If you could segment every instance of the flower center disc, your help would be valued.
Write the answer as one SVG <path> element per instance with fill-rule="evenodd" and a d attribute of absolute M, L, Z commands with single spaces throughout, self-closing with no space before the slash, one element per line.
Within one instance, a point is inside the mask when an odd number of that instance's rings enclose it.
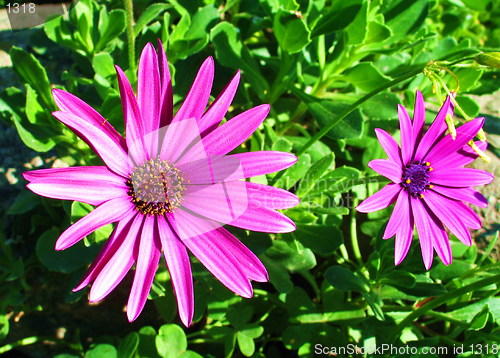
<path fill-rule="evenodd" d="M 432 167 L 431 167 L 429 162 L 416 161 L 406 165 L 403 169 L 402 179 L 401 186 L 413 197 L 423 197 L 423 193 L 427 189 L 432 187 L 429 181 L 429 171 L 432 171 Z"/>
<path fill-rule="evenodd" d="M 135 205 L 137 210 L 144 214 L 161 215 L 170 212 L 181 205 L 182 199 L 182 195 L 185 190 L 184 179 L 178 169 L 171 165 L 166 161 L 157 158 L 150 160 L 135 168 L 127 182 L 127 186 L 130 188 L 128 194 L 132 197 L 132 201 Z"/>

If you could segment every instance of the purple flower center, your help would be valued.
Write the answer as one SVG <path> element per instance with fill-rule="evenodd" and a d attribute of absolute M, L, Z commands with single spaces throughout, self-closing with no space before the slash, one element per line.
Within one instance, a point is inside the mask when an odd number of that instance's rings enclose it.
<path fill-rule="evenodd" d="M 429 162 L 418 161 L 414 161 L 406 165 L 403 169 L 402 179 L 401 186 L 413 197 L 418 197 L 423 198 L 425 190 L 432 187 L 429 181 L 429 171 L 433 170 Z"/>
<path fill-rule="evenodd" d="M 183 196 L 183 192 L 186 190 L 181 172 L 166 161 L 156 158 L 145 162 L 141 166 L 137 166 L 130 175 L 130 179 L 126 181 L 129 188 L 128 194 L 132 197 L 132 202 L 136 205 L 136 210 L 144 214 L 161 215 L 171 212 L 181 204 Z"/>

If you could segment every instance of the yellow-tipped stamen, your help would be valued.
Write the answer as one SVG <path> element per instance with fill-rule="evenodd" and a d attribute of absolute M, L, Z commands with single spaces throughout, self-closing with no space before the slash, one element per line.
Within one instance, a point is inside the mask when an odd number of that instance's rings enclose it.
<path fill-rule="evenodd" d="M 427 187 L 429 187 L 429 189 L 433 189 L 434 187 L 435 186 L 431 184 Z"/>
<path fill-rule="evenodd" d="M 480 141 L 485 141 L 487 140 L 486 135 L 483 129 L 480 129 L 476 135 Z"/>
<path fill-rule="evenodd" d="M 412 183 L 411 182 L 411 180 L 410 179 L 406 179 L 405 183 L 406 182 L 408 184 Z"/>
<path fill-rule="evenodd" d="M 469 145 L 480 158 L 487 163 L 490 163 L 491 159 L 490 157 L 479 148 L 477 146 L 473 140 L 472 140 L 468 142 Z"/>
<path fill-rule="evenodd" d="M 419 196 L 421 200 L 422 199 L 425 197 L 424 194 L 420 194 Z"/>
<path fill-rule="evenodd" d="M 433 168 L 429 166 L 428 169 L 428 171 L 433 171 Z"/>
<path fill-rule="evenodd" d="M 425 164 L 424 162 L 425 166 L 429 167 L 430 166 L 430 162 L 425 162 Z"/>

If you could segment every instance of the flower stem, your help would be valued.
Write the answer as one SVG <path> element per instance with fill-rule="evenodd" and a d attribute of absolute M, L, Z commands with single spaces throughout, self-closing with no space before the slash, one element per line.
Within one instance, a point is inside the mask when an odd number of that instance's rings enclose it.
<path fill-rule="evenodd" d="M 127 35 L 128 47 L 129 69 L 135 69 L 135 39 L 133 25 L 133 0 L 124 0 L 124 5 L 126 13 L 126 25 Z"/>
<path fill-rule="evenodd" d="M 362 265 L 363 263 L 361 252 L 359 246 L 357 233 L 356 212 L 355 208 L 358 204 L 358 200 L 354 198 L 353 203 L 353 207 L 351 208 L 350 223 L 350 235 L 352 248 L 354 256 L 358 264 Z"/>

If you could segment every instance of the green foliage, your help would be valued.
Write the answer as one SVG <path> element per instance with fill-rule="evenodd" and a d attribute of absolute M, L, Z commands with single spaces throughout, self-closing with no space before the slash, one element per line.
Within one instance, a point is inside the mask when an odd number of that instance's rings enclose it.
<path fill-rule="evenodd" d="M 465 346 L 463 358 L 470 347 L 498 344 L 500 333 L 498 242 L 493 230 L 497 227 L 486 210 L 485 232 L 473 233 L 478 246 L 466 247 L 451 237 L 454 261 L 449 267 L 436 262 L 430 271 L 424 270 L 417 239 L 413 242 L 409 254 L 399 266 L 394 266 L 394 239 L 381 239 L 391 209 L 366 215 L 357 213 L 353 207 L 387 182 L 367 167 L 368 160 L 385 157 L 373 133 L 379 127 L 398 137 L 397 104 L 411 109 L 418 88 L 427 100 L 427 124 L 449 90 L 459 89 L 456 100 L 461 109 L 454 118 L 456 125 L 476 116 L 486 116 L 492 152 L 498 154 L 498 118 L 487 112 L 479 96 L 493 94 L 498 101 L 500 4 L 499 0 L 391 1 L 347 0 L 314 1 L 290 0 L 181 0 L 134 2 L 135 51 L 160 40 L 166 50 L 173 78 L 175 111 L 179 107 L 199 66 L 207 56 L 213 56 L 216 64 L 213 99 L 238 69 L 242 73 L 241 83 L 226 120 L 260 103 L 271 103 L 271 112 L 261 128 L 237 151 L 275 150 L 296 153 L 299 161 L 289 169 L 250 180 L 290 190 L 302 199 L 298 206 L 284 211 L 298 226 L 292 234 L 253 233 L 230 228 L 262 261 L 268 271 L 270 283 L 253 283 L 254 298 L 240 299 L 209 274 L 198 262 L 193 262 L 195 313 L 192 327 L 181 327 L 168 269 L 161 262 L 144 312 L 137 322 L 129 325 L 122 311 L 131 284 L 128 277 L 103 304 L 87 304 L 86 293 L 70 293 L 113 229 L 112 224 L 101 228 L 70 249 L 56 252 L 53 244 L 62 231 L 92 210 L 91 205 L 58 201 L 37 196 L 21 187 L 1 182 L 3 219 L 0 225 L 0 352 L 33 357 L 158 357 L 187 358 L 210 357 L 309 357 L 315 355 L 315 346 L 344 347 L 350 344 L 366 350 L 386 344 L 419 348 L 418 358 L 425 348 Z M 57 17 L 38 28 L 8 38 L 11 66 L 1 67 L 0 76 L 14 79 L 0 83 L 0 124 L 18 134 L 20 147 L 29 147 L 31 157 L 18 160 L 18 171 L 36 167 L 103 164 L 90 148 L 50 114 L 57 109 L 50 88 L 65 89 L 93 106 L 123 135 L 123 119 L 114 65 L 122 66 L 134 85 L 137 68 L 128 68 L 125 10 L 121 1 L 80 0 L 66 15 Z M 2 142 L 10 134 L 0 126 Z M 38 155 L 42 164 L 31 164 Z"/>

